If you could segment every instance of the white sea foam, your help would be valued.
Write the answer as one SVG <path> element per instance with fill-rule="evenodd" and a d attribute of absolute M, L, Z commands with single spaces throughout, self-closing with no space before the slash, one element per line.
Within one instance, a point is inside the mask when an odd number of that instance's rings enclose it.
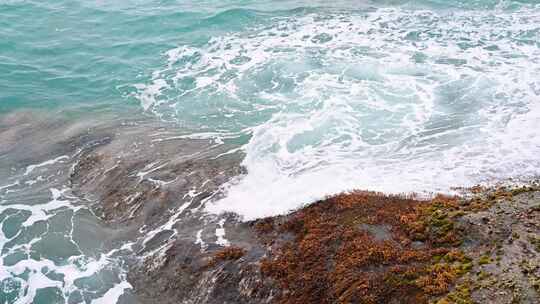
<path fill-rule="evenodd" d="M 221 219 L 218 223 L 218 228 L 216 228 L 215 233 L 217 239 L 216 244 L 220 245 L 225 247 L 230 246 L 230 242 L 225 238 L 226 232 L 224 227 L 225 219 Z"/>
<path fill-rule="evenodd" d="M 156 79 L 152 84 L 146 85 L 137 85 L 136 87 L 140 90 L 141 94 L 137 96 L 140 101 L 142 106 L 144 110 L 148 110 L 156 101 L 156 97 L 160 96 L 163 89 L 167 88 L 167 83 L 161 79 Z"/>
<path fill-rule="evenodd" d="M 71 207 L 71 206 L 68 200 L 61 200 L 62 195 L 62 191 L 52 188 L 50 190 L 52 194 L 53 199 L 45 204 L 34 205 L 20 204 L 6 204 L 0 205 L 0 213 L 8 209 L 23 210 L 30 211 L 31 214 L 22 224 L 23 227 L 28 227 L 39 221 L 45 221 L 55 214 L 50 212 L 63 207 Z"/>
<path fill-rule="evenodd" d="M 147 175 L 164 167 L 167 163 L 162 164 L 157 166 L 157 165 L 159 162 L 160 161 L 156 161 L 156 162 L 146 165 L 143 169 L 136 174 L 136 177 L 138 177 L 140 182 L 141 182 L 145 179 L 146 175 Z"/>
<path fill-rule="evenodd" d="M 14 186 L 16 186 L 20 184 L 20 182 L 21 181 L 17 180 L 16 181 L 10 184 L 8 184 L 0 186 L 0 190 L 2 190 L 10 188 Z"/>
<path fill-rule="evenodd" d="M 4 202 L 0 205 L 0 214 L 10 212 L 0 223 L 0 251 L 2 255 L 0 262 L 0 283 L 12 282 L 13 288 L 12 292 L 18 293 L 15 303 L 32 303 L 39 290 L 46 288 L 55 288 L 66 302 L 73 293 L 77 293 L 81 288 L 79 280 L 99 277 L 104 269 L 113 269 L 116 252 L 102 253 L 96 258 L 86 255 L 74 238 L 75 225 L 74 218 L 78 216 L 84 207 L 73 204 L 68 188 L 59 189 L 50 188 L 51 199 L 46 203 L 23 204 Z M 75 252 L 63 262 L 57 260 L 46 251 L 40 251 L 36 256 L 38 245 L 46 242 L 46 237 L 57 234 L 59 228 L 66 239 L 56 246 L 74 246 Z M 123 277 L 122 269 L 118 269 L 120 281 L 103 296 L 107 298 L 107 303 L 115 303 L 116 300 L 125 289 L 130 287 Z M 64 227 L 54 224 L 53 217 L 69 217 L 68 222 L 71 227 L 63 232 Z M 18 228 L 8 221 L 10 218 L 24 216 Z M 9 262 L 7 257 L 21 254 L 24 258 Z M 46 229 L 36 235 L 31 231 L 40 231 L 37 223 L 43 223 Z M 28 188 L 23 190 L 32 191 L 28 187 L 32 187 L 35 183 L 15 183 Z M 10 230 L 17 228 L 17 232 L 8 236 L 3 232 L 6 228 Z M 48 166 L 54 162 L 46 162 Z M 44 180 L 42 177 L 36 180 Z"/>
<path fill-rule="evenodd" d="M 160 91 L 150 109 L 161 116 L 172 116 L 183 125 L 194 124 L 206 134 L 220 138 L 220 134 L 243 134 L 251 138 L 243 147 L 248 174 L 224 186 L 225 198 L 206 206 L 209 212 L 235 211 L 248 219 L 282 213 L 329 194 L 356 188 L 395 192 L 425 191 L 446 192 L 453 186 L 463 186 L 521 176 L 536 176 L 540 174 L 540 132 L 536 131 L 539 125 L 540 75 L 540 7 L 532 5 L 513 10 L 501 5 L 491 10 L 464 11 L 440 11 L 388 8 L 369 11 L 329 11 L 272 18 L 267 24 L 240 32 L 213 38 L 203 47 L 182 46 L 167 53 L 168 62 L 164 69 L 152 74 L 153 82 L 161 78 L 172 89 Z"/>
<path fill-rule="evenodd" d="M 160 261 L 164 261 L 163 257 L 167 249 L 168 249 L 172 246 L 172 242 L 169 241 L 173 240 L 178 235 L 178 231 L 175 226 L 178 221 L 181 220 L 181 217 L 186 210 L 192 203 L 194 197 L 199 194 L 192 196 L 189 195 L 193 192 L 189 192 L 183 197 L 190 196 L 191 199 L 187 200 L 179 207 L 170 211 L 169 216 L 166 222 L 155 228 L 153 230 L 147 231 L 145 229 L 141 228 L 140 232 L 144 232 L 145 236 L 143 237 L 141 242 L 142 246 L 146 248 L 147 245 L 158 233 L 166 231 L 172 231 L 172 233 L 168 236 L 167 240 L 162 241 L 157 248 L 151 250 L 143 255 L 143 259 L 151 258 L 155 263 L 159 263 Z M 158 265 L 154 265 L 157 267 Z"/>
<path fill-rule="evenodd" d="M 130 289 L 132 289 L 132 287 L 127 281 L 123 281 L 117 284 L 116 284 L 110 289 L 101 297 L 97 299 L 95 299 L 90 303 L 95 304 L 104 304 L 117 303 L 117 302 L 120 297 L 120 296 L 124 294 L 125 290 Z"/>
<path fill-rule="evenodd" d="M 65 155 L 64 156 L 60 156 L 54 159 L 48 160 L 41 163 L 27 166 L 26 170 L 24 174 L 25 176 L 28 175 L 38 168 L 47 166 L 55 164 L 64 160 L 70 159 L 69 158 L 69 156 Z"/>
<path fill-rule="evenodd" d="M 202 235 L 203 229 L 200 229 L 196 234 L 196 239 L 195 244 L 200 245 L 201 249 L 201 251 L 205 251 L 207 247 L 207 245 L 202 238 Z"/>

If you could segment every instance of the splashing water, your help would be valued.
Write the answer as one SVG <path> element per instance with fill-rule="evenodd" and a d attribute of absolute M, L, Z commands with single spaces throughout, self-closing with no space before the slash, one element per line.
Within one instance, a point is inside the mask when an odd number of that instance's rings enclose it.
<path fill-rule="evenodd" d="M 537 176 L 540 168 L 540 136 L 535 127 L 540 126 L 540 7 L 533 5 L 507 5 L 503 3 L 487 10 L 467 10 L 411 8 L 373 8 L 357 10 L 331 9 L 299 9 L 271 14 L 246 10 L 232 10 L 213 17 L 221 19 L 245 18 L 251 21 L 244 29 L 213 37 L 201 45 L 185 45 L 166 51 L 167 67 L 153 72 L 151 83 L 138 85 L 136 94 L 145 110 L 151 111 L 163 119 L 175 121 L 193 132 L 193 137 L 204 135 L 241 142 L 246 155 L 244 163 L 249 173 L 225 187 L 226 197 L 207 208 L 211 212 L 234 211 L 248 219 L 285 212 L 302 204 L 329 194 L 355 188 L 362 188 L 390 192 L 431 191 L 447 191 L 454 186 L 464 186 L 510 178 Z"/>

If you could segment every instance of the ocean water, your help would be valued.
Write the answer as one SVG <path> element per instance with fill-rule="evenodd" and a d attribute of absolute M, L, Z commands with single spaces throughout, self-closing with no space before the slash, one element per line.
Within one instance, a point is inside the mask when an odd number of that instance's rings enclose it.
<path fill-rule="evenodd" d="M 132 113 L 164 122 L 186 138 L 209 139 L 245 153 L 242 163 L 248 172 L 223 185 L 221 199 L 206 203 L 207 213 L 236 212 L 246 220 L 283 213 L 329 194 L 356 188 L 392 192 L 450 192 L 452 187 L 534 178 L 540 173 L 540 1 L 466 0 L 368 1 L 163 1 L 138 0 L 120 1 L 48 1 L 0 0 L 0 119 L 27 112 L 37 113 L 46 122 L 62 119 L 94 126 L 112 117 L 123 118 Z M 70 192 L 68 178 L 77 155 L 57 153 L 49 158 L 39 158 L 48 141 L 58 143 L 62 134 L 49 134 L 34 151 L 25 151 L 33 161 L 19 162 L 21 150 L 7 148 L 19 141 L 0 142 L 0 243 L 0 303 L 134 303 L 135 299 L 122 264 L 123 244 L 111 244 L 109 231 L 86 203 Z M 0 129 L 6 139 L 11 126 L 9 118 Z"/>

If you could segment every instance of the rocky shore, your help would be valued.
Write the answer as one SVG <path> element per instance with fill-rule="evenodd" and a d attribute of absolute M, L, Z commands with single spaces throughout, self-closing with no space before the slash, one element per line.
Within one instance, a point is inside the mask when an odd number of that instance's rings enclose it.
<path fill-rule="evenodd" d="M 144 286 L 138 285 L 147 295 L 153 290 L 154 301 L 159 298 L 164 303 L 451 303 L 537 303 L 540 299 L 540 194 L 538 186 L 531 187 L 484 189 L 472 188 L 466 198 L 438 196 L 429 201 L 419 200 L 414 197 L 387 196 L 379 193 L 359 192 L 338 195 L 312 204 L 288 215 L 263 219 L 248 223 L 237 223 L 237 228 L 245 230 L 250 240 L 230 238 L 231 246 L 200 251 L 198 248 L 174 247 L 166 253 L 172 257 L 162 268 L 139 275 L 150 277 Z"/>
<path fill-rule="evenodd" d="M 540 186 L 534 181 L 527 186 L 460 189 L 461 196 L 435 196 L 427 200 L 411 195 L 395 196 L 372 192 L 356 191 L 337 195 L 318 201 L 285 215 L 244 222 L 234 214 L 213 215 L 204 212 L 204 204 L 219 197 L 221 187 L 234 177 L 244 174 L 241 153 L 231 153 L 227 143 L 216 143 L 209 139 L 192 139 L 173 132 L 164 125 L 142 119 L 109 124 L 72 124 L 44 119 L 40 127 L 29 114 L 2 120 L 6 130 L 1 134 L 2 141 L 15 144 L 1 147 L 15 157 L 13 163 L 28 164 L 69 154 L 71 170 L 67 180 L 72 194 L 89 204 L 111 232 L 108 249 L 122 248 L 128 270 L 128 279 L 137 298 L 127 302 L 154 303 L 437 303 L 540 303 Z M 56 135 L 50 137 L 43 136 L 44 132 Z"/>
<path fill-rule="evenodd" d="M 408 196 L 389 196 L 379 193 L 359 191 L 335 196 L 313 203 L 287 215 L 261 219 L 253 222 L 242 222 L 235 214 L 210 215 L 203 212 L 204 204 L 219 194 L 220 186 L 232 178 L 243 173 L 238 154 L 223 154 L 227 149 L 208 140 L 191 140 L 169 134 L 165 136 L 145 136 L 163 131 L 159 125 L 125 124 L 116 131 L 121 135 L 108 134 L 94 135 L 92 143 L 82 150 L 70 178 L 74 192 L 95 203 L 94 208 L 107 223 L 121 232 L 117 238 L 118 242 L 132 241 L 128 279 L 141 303 L 463 303 L 538 303 L 540 299 L 540 187 L 534 183 L 525 187 L 503 187 L 462 189 L 463 195 L 454 197 L 436 196 L 429 200 Z"/>

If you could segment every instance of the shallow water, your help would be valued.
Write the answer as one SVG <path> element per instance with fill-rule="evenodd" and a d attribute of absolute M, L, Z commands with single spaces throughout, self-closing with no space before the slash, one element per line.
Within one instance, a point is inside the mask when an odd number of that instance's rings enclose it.
<path fill-rule="evenodd" d="M 90 119 L 81 120 L 80 124 L 70 124 L 68 129 L 65 123 L 51 122 L 54 117 L 41 113 L 41 117 L 31 114 L 21 113 L 9 115 L 0 120 L 0 139 L 5 145 L 2 150 L 2 161 L 0 167 L 0 221 L 1 225 L 0 236 L 0 303 L 104 303 L 115 302 L 130 286 L 127 282 L 123 259 L 119 259 L 124 248 L 120 245 L 112 245 L 116 232 L 108 227 L 95 215 L 90 202 L 73 193 L 69 179 L 73 166 L 78 158 L 78 150 L 64 142 L 67 138 L 91 126 Z M 129 292 L 124 295 L 125 300 L 130 299 Z"/>
<path fill-rule="evenodd" d="M 331 1 L 229 1 L 0 1 L 0 115 L 2 119 L 0 157 L 0 248 L 2 257 L 0 303 L 95 303 L 133 300 L 122 264 L 122 244 L 113 241 L 115 233 L 93 214 L 90 204 L 70 192 L 68 178 L 78 152 L 64 147 L 70 133 L 128 118 L 136 113 L 163 121 L 185 138 L 206 139 L 246 153 L 243 163 L 248 172 L 223 186 L 223 198 L 205 205 L 208 212 L 235 211 L 247 219 L 282 213 L 328 194 L 356 188 L 394 192 L 448 192 L 453 187 L 539 176 L 540 170 L 540 7 L 539 1 L 441 1 Z M 44 121 L 8 119 L 30 109 Z M 22 140 L 21 134 L 37 134 L 48 128 L 47 136 Z M 60 119 L 68 121 L 69 130 L 50 123 Z"/>

